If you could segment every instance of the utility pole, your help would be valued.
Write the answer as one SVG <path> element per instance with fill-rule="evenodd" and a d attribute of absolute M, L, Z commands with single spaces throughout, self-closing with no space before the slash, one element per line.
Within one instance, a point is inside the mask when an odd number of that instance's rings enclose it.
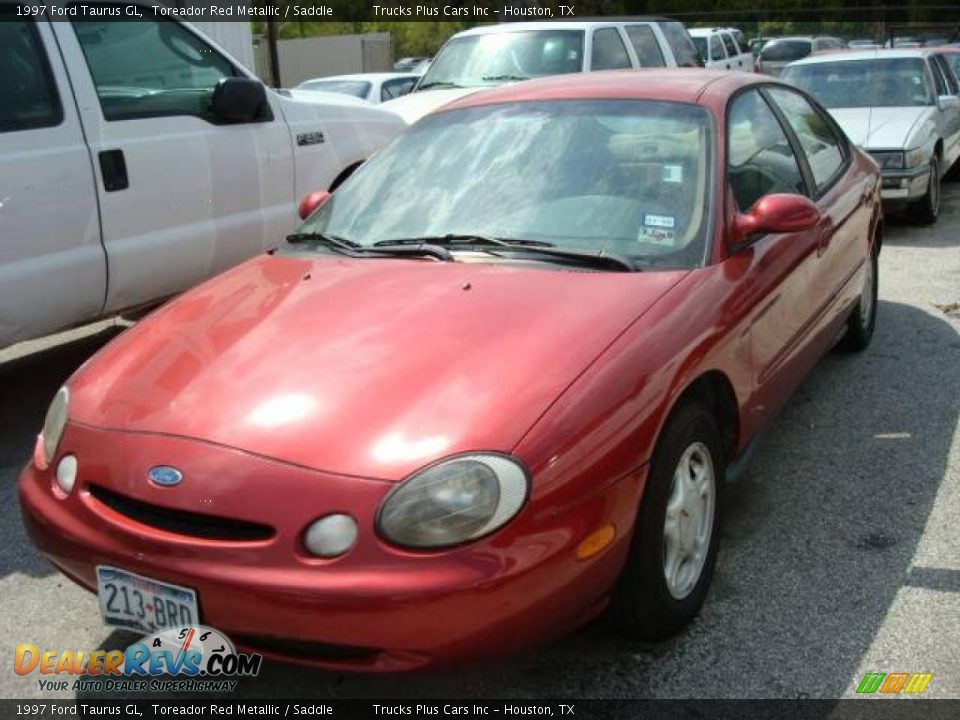
<path fill-rule="evenodd" d="M 267 19 L 266 23 L 268 51 L 271 83 L 274 88 L 279 89 L 281 86 L 281 80 L 277 40 L 277 26 L 275 20 Z"/>

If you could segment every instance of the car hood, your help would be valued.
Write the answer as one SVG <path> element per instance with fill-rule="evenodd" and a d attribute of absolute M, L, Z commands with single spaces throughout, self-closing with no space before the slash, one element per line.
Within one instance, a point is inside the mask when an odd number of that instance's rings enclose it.
<path fill-rule="evenodd" d="M 892 149 L 905 148 L 914 127 L 931 112 L 931 108 L 921 106 L 916 107 L 848 108 L 835 108 L 830 110 L 831 115 L 835 118 L 852 142 L 863 148 L 876 149 Z"/>
<path fill-rule="evenodd" d="M 509 451 L 554 401 L 610 343 L 687 273 L 683 271 L 639 273 L 585 272 L 538 264 L 444 263 L 404 259 L 356 259 L 298 255 L 257 257 L 181 296 L 117 338 L 83 366 L 71 380 L 70 420 L 103 428 L 191 437 L 287 462 L 345 475 L 396 481 L 439 457 L 465 451 L 486 450 Z"/>
<path fill-rule="evenodd" d="M 482 90 L 482 88 L 455 88 L 439 89 L 414 92 L 408 94 L 381 104 L 381 108 L 389 110 L 397 114 L 408 124 L 412 124 L 424 116 L 450 102 Z"/>
<path fill-rule="evenodd" d="M 302 103 L 329 105 L 337 105 L 347 107 L 370 107 L 374 104 L 365 99 L 342 93 L 300 88 L 291 88 L 280 91 L 281 95 Z"/>

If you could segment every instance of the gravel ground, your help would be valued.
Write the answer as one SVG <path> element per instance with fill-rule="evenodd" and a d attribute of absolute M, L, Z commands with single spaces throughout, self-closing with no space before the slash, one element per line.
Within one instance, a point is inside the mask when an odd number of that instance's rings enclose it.
<path fill-rule="evenodd" d="M 670 642 L 654 646 L 618 639 L 599 621 L 549 646 L 495 664 L 449 673 L 394 677 L 345 676 L 268 663 L 258 679 L 241 682 L 238 697 L 665 697 L 780 698 L 849 696 L 866 671 L 932 671 L 927 696 L 960 698 L 960 535 L 955 530 L 960 511 L 960 308 L 960 182 L 945 187 L 943 216 L 933 228 L 919 228 L 891 219 L 882 256 L 878 329 L 870 350 L 859 356 L 830 355 L 823 360 L 796 393 L 763 442 L 747 475 L 730 488 L 721 554 L 714 586 L 703 613 L 688 631 Z M 110 322 L 63 337 L 0 350 L 0 635 L 9 641 L 0 651 L 0 697 L 40 697 L 36 676 L 22 679 L 11 671 L 14 645 L 23 641 L 61 650 L 124 647 L 134 638 L 101 625 L 95 598 L 59 575 L 32 548 L 23 534 L 15 493 L 16 475 L 27 459 L 50 396 L 75 367 L 121 329 Z"/>

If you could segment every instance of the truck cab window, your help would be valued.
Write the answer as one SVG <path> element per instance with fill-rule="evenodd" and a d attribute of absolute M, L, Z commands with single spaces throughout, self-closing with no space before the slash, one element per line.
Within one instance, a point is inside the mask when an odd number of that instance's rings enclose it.
<path fill-rule="evenodd" d="M 73 26 L 93 79 L 105 119 L 109 121 L 162 116 L 189 115 L 206 118 L 215 86 L 220 79 L 237 75 L 231 63 L 191 32 L 175 21 L 151 16 L 149 8 L 141 7 L 145 17 L 137 21 L 118 21 L 114 20 L 74 22 Z"/>
<path fill-rule="evenodd" d="M 16 16 L 16 6 L 0 6 L 0 112 L 0 133 L 57 125 L 62 120 L 62 111 L 41 41 L 32 20 L 18 20 Z"/>

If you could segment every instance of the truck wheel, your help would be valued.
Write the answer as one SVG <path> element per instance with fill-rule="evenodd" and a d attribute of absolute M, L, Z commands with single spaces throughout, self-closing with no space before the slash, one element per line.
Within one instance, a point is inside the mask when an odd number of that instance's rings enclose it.
<path fill-rule="evenodd" d="M 939 213 L 941 182 L 939 158 L 935 154 L 931 159 L 929 173 L 928 190 L 924 196 L 909 206 L 909 212 L 912 220 L 919 224 L 927 225 L 935 223 Z"/>
<path fill-rule="evenodd" d="M 711 582 L 718 550 L 722 492 L 725 470 L 721 438 L 714 417 L 700 403 L 689 401 L 678 406 L 666 424 L 655 449 L 641 506 L 636 519 L 629 557 L 615 588 L 611 608 L 611 617 L 618 629 L 632 636 L 647 640 L 661 640 L 676 634 L 689 624 L 702 606 Z"/>

